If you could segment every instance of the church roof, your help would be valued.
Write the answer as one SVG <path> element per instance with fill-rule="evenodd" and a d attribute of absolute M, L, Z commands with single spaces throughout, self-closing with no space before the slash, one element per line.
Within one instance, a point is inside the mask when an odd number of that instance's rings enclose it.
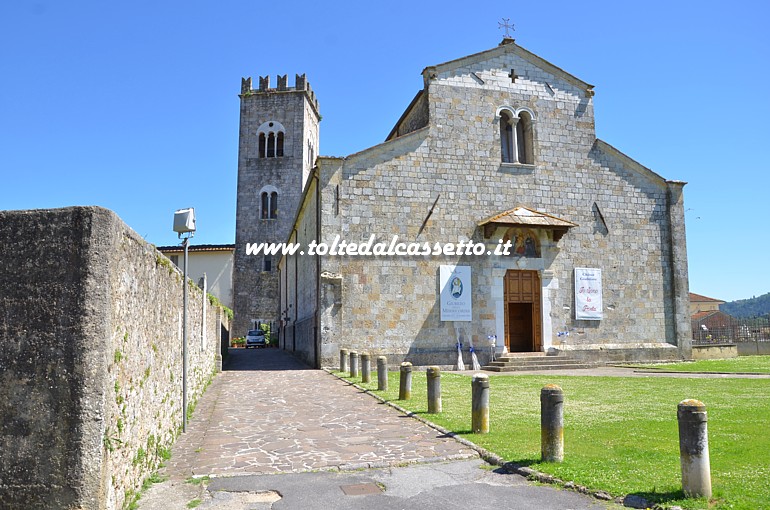
<path fill-rule="evenodd" d="M 521 206 L 518 206 L 512 209 L 496 214 L 477 223 L 478 227 L 483 227 L 485 231 L 485 235 L 490 234 L 493 229 L 499 226 L 508 227 L 541 228 L 550 229 L 560 233 L 559 238 L 570 228 L 579 226 L 577 224 L 536 210 Z"/>
<path fill-rule="evenodd" d="M 594 142 L 594 147 L 603 153 L 614 157 L 622 162 L 627 166 L 636 170 L 636 173 L 646 177 L 648 179 L 657 182 L 661 185 L 665 185 L 666 182 L 681 182 L 679 181 L 669 181 L 654 171 L 638 162 L 615 147 L 604 141 L 598 138 Z"/>
<path fill-rule="evenodd" d="M 553 64 L 516 44 L 514 39 L 508 38 L 504 38 L 498 46 L 484 51 L 435 65 L 427 67 L 423 70 L 423 75 L 428 78 L 431 72 L 444 72 L 453 70 L 470 64 L 487 60 L 506 53 L 513 53 L 526 60 L 535 66 L 548 72 L 577 87 L 585 90 L 587 95 L 593 95 L 593 90 L 594 86 L 582 80 Z"/>

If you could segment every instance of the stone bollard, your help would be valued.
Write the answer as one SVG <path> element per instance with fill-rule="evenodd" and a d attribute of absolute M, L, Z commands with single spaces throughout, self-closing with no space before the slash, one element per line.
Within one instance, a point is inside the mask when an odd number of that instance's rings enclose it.
<path fill-rule="evenodd" d="M 563 461 L 564 454 L 563 433 L 563 407 L 564 397 L 563 390 L 558 386 L 554 384 L 549 384 L 542 388 L 540 397 L 541 403 L 541 460 L 544 462 L 553 462 L 558 463 Z"/>
<path fill-rule="evenodd" d="M 349 353 L 348 349 L 340 349 L 340 359 L 339 368 L 340 372 L 347 372 L 348 370 L 348 361 Z"/>
<path fill-rule="evenodd" d="M 683 492 L 690 497 L 703 497 L 710 498 L 712 494 L 710 472 L 710 463 L 708 443 L 707 418 L 706 405 L 697 400 L 684 400 L 678 404 L 677 414 L 679 430 L 680 458 Z"/>
<path fill-rule="evenodd" d="M 428 413 L 434 414 L 442 412 L 441 387 L 441 374 L 439 366 L 431 366 L 427 368 L 427 389 L 428 409 Z"/>
<path fill-rule="evenodd" d="M 387 391 L 388 387 L 388 375 L 387 360 L 386 356 L 379 356 L 377 359 L 378 388 L 379 391 Z"/>
<path fill-rule="evenodd" d="M 399 396 L 399 400 L 411 400 L 412 375 L 412 364 L 409 362 L 403 362 L 400 367 L 400 375 Z"/>
<path fill-rule="evenodd" d="M 366 353 L 361 353 L 361 367 L 362 383 L 369 383 L 371 379 L 371 369 L 370 354 Z"/>
<path fill-rule="evenodd" d="M 359 376 L 359 358 L 358 353 L 354 351 L 350 351 L 350 377 L 355 378 Z"/>
<path fill-rule="evenodd" d="M 489 379 L 488 375 L 478 373 L 473 375 L 472 382 L 472 432 L 475 433 L 485 434 L 489 432 Z"/>

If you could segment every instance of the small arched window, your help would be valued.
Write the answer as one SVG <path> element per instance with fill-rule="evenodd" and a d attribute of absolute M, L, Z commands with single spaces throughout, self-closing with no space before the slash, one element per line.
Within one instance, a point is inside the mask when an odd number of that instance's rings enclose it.
<path fill-rule="evenodd" d="M 502 163 L 527 164 L 534 164 L 534 132 L 533 128 L 534 120 L 532 112 L 524 108 L 520 108 L 515 111 L 506 107 L 498 110 L 500 121 L 501 159 Z"/>
<path fill-rule="evenodd" d="M 261 219 L 269 219 L 269 196 L 267 192 L 261 192 Z"/>
<path fill-rule="evenodd" d="M 501 157 L 503 163 L 514 163 L 514 157 L 513 150 L 514 146 L 513 127 L 515 123 L 510 112 L 504 111 L 500 113 L 500 125 L 501 147 Z"/>
<path fill-rule="evenodd" d="M 516 135 L 518 158 L 518 162 L 525 164 L 534 164 L 533 142 L 532 115 L 528 112 L 523 110 L 519 112 L 519 120 L 516 125 L 517 137 Z"/>
<path fill-rule="evenodd" d="M 277 189 L 273 186 L 265 186 L 260 192 L 260 206 L 259 217 L 264 220 L 273 219 L 277 219 L 278 211 L 278 194 Z"/>
<path fill-rule="evenodd" d="M 277 217 L 277 211 L 278 195 L 275 191 L 271 193 L 270 200 L 270 218 L 272 219 L 276 219 Z"/>
<path fill-rule="evenodd" d="M 307 142 L 307 163 L 309 168 L 312 168 L 314 166 L 315 158 L 315 153 L 313 143 L 310 139 Z"/>
<path fill-rule="evenodd" d="M 259 133 L 259 156 L 260 158 L 264 158 L 266 154 L 266 138 L 265 133 Z"/>
<path fill-rule="evenodd" d="M 258 140 L 258 150 L 259 158 L 270 158 L 283 157 L 285 152 L 284 148 L 285 142 L 285 129 L 282 124 L 276 121 L 270 121 L 262 124 L 257 130 Z"/>

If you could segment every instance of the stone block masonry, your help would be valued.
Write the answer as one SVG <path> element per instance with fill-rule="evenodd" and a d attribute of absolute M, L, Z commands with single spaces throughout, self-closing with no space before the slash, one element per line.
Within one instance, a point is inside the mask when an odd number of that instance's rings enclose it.
<path fill-rule="evenodd" d="M 154 470 L 177 435 L 182 420 L 181 387 L 182 276 L 167 259 L 122 222 L 113 212 L 95 207 L 72 207 L 67 209 L 0 212 L 0 508 L 93 509 L 123 508 L 140 488 L 144 479 Z M 191 285 L 188 324 L 188 400 L 195 403 L 214 371 L 219 347 L 221 310 L 212 306 L 198 288 Z M 208 307 L 204 327 L 202 308 Z"/>
<path fill-rule="evenodd" d="M 234 335 L 243 337 L 256 321 L 265 321 L 276 325 L 280 319 L 278 275 L 275 269 L 279 256 L 266 261 L 264 256 L 246 255 L 246 243 L 280 243 L 286 241 L 291 231 L 296 212 L 319 146 L 319 123 L 318 102 L 304 75 L 296 75 L 296 87 L 287 87 L 287 76 L 279 76 L 277 88 L 269 88 L 269 77 L 260 77 L 258 89 L 251 89 L 251 79 L 244 80 L 242 84 L 239 139 L 236 225 L 234 263 Z M 260 128 L 281 132 L 284 138 L 284 150 L 273 158 L 260 149 Z M 264 212 L 261 195 L 265 191 L 276 194 L 277 206 L 274 214 Z"/>
<path fill-rule="evenodd" d="M 453 365 L 456 343 L 488 346 L 488 338 L 496 338 L 495 352 L 516 351 L 561 352 L 575 358 L 602 361 L 691 358 L 683 182 L 667 180 L 595 136 L 593 87 L 510 42 L 486 51 L 424 69 L 424 86 L 386 142 L 343 158 L 319 157 L 313 175 L 319 191 L 305 193 L 295 223 L 296 239 L 303 243 L 311 232 L 315 241 L 330 244 L 337 235 L 348 242 L 387 241 L 397 235 L 402 242 L 440 243 L 470 241 L 494 248 L 500 238 L 515 235 L 517 222 L 491 220 L 519 205 L 572 224 L 566 233 L 528 223 L 532 240 L 542 251 L 530 255 L 492 256 L 445 255 L 425 257 L 320 257 L 315 271 L 302 271 L 287 263 L 282 274 L 282 299 L 305 313 L 291 315 L 284 329 L 294 328 L 291 349 L 319 355 L 316 365 L 334 367 L 340 347 L 387 357 L 394 364 L 407 360 L 416 365 Z M 468 266 L 472 282 L 472 318 L 466 322 L 441 320 L 438 277 L 441 265 Z M 602 269 L 602 320 L 585 320 L 577 315 L 575 275 L 578 268 Z M 504 127 L 506 112 L 531 112 L 518 149 L 529 163 L 508 162 L 502 149 L 510 143 Z M 514 278 L 526 276 L 533 292 L 526 297 L 506 290 Z M 300 330 L 292 322 L 315 314 L 317 327 Z M 510 314 L 524 304 L 521 321 Z"/>

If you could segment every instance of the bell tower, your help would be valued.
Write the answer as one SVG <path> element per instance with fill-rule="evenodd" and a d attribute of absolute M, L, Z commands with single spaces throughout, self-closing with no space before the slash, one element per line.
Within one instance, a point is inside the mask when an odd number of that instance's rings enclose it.
<path fill-rule="evenodd" d="M 233 336 L 243 336 L 258 321 L 277 324 L 280 317 L 277 265 L 280 255 L 246 255 L 246 243 L 282 243 L 287 240 L 305 185 L 318 153 L 320 116 L 318 102 L 304 75 L 296 75 L 295 87 L 287 87 L 287 75 L 277 76 L 277 86 L 271 89 L 269 76 L 259 78 L 259 89 L 252 88 L 252 78 L 242 78 L 241 91 L 235 246 L 233 283 L 234 299 L 234 315 Z"/>

